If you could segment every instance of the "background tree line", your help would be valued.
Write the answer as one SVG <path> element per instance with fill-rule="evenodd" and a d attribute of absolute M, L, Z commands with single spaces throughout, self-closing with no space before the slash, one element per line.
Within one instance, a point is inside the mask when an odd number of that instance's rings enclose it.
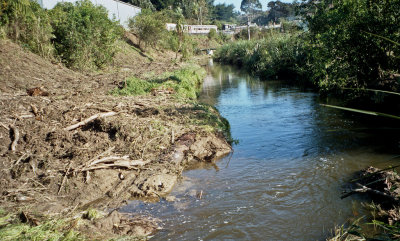
<path fill-rule="evenodd" d="M 214 24 L 218 21 L 231 22 L 236 22 L 240 12 L 235 11 L 235 8 L 233 4 L 215 4 L 213 0 L 122 0 L 125 2 L 133 4 L 142 8 L 151 10 L 153 11 L 172 10 L 180 12 L 187 21 L 192 24 Z"/>

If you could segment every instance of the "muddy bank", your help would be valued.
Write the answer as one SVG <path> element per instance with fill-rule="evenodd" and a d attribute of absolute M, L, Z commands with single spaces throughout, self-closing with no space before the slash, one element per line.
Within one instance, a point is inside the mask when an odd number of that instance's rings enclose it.
<path fill-rule="evenodd" d="M 89 208 L 109 211 L 135 198 L 153 199 L 167 195 L 179 178 L 182 172 L 190 163 L 214 161 L 230 152 L 231 148 L 220 128 L 221 118 L 215 108 L 200 105 L 194 101 L 178 99 L 168 92 L 131 97 L 109 96 L 109 91 L 118 86 L 128 76 L 141 76 L 161 70 L 173 70 L 182 66 L 173 62 L 174 55 L 163 54 L 150 61 L 148 57 L 133 51 L 116 57 L 114 69 L 101 73 L 84 75 L 70 70 L 27 52 L 11 42 L 4 41 L 0 43 L 0 82 L 1 87 L 0 102 L 0 191 L 0 204 L 3 209 L 13 211 L 22 209 L 43 215 L 70 217 L 80 214 Z M 102 234 L 108 237 L 114 235 L 147 235 L 156 229 L 154 222 L 113 213 L 103 215 L 103 220 L 112 220 L 113 225 L 98 224 L 99 220 L 88 225 L 98 231 L 90 232 L 95 236 Z M 149 230 L 142 228 L 142 223 L 148 223 Z"/>

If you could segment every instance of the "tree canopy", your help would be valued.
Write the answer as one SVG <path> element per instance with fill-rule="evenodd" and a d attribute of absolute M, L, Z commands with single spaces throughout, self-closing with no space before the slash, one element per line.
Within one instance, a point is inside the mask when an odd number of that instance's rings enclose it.
<path fill-rule="evenodd" d="M 259 0 L 242 0 L 240 9 L 247 14 L 252 14 L 258 11 L 261 11 L 262 7 L 261 2 L 260 4 Z"/>

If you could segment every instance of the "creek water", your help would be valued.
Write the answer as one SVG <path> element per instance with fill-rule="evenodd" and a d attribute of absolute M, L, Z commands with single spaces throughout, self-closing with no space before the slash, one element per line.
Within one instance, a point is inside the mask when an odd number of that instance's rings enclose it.
<path fill-rule="evenodd" d="M 192 168 L 184 172 L 182 181 L 177 184 L 171 194 L 176 200 L 168 202 L 162 199 L 159 203 L 132 202 L 121 210 L 129 213 L 149 214 L 161 219 L 164 229 L 156 234 L 152 240 L 323 240 L 330 235 L 335 226 L 359 218 L 368 213 L 361 207 L 360 202 L 365 201 L 362 196 L 354 195 L 342 200 L 340 197 L 345 184 L 352 176 L 354 172 L 372 165 L 382 168 L 399 164 L 399 159 L 393 158 L 399 154 L 399 131 L 393 128 L 396 124 L 383 119 L 350 113 L 321 106 L 321 99 L 317 93 L 292 86 L 282 81 L 261 81 L 230 66 L 223 66 L 210 63 L 208 75 L 204 82 L 200 101 L 217 107 L 223 116 L 230 122 L 232 137 L 239 140 L 239 144 L 233 146 L 234 152 L 216 163 Z"/>

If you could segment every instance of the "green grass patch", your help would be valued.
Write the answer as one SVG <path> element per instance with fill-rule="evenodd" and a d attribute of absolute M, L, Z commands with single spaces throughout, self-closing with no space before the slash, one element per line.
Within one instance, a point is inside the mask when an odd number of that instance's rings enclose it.
<path fill-rule="evenodd" d="M 167 72 L 158 77 L 154 77 L 148 80 L 138 79 L 140 78 L 132 77 L 126 79 L 126 85 L 122 88 L 116 88 L 110 92 L 115 96 L 133 96 L 149 94 L 153 90 L 172 89 L 176 97 L 186 99 L 196 99 L 199 93 L 200 88 L 199 88 L 206 73 L 205 70 L 198 66 L 189 66 L 173 72 Z"/>
<path fill-rule="evenodd" d="M 74 240 L 85 240 L 85 238 L 79 233 L 73 230 L 72 225 L 78 220 L 62 219 L 55 219 L 42 221 L 38 226 L 32 226 L 27 223 L 22 223 L 17 214 L 6 213 L 4 210 L 0 214 L 0 240 L 4 241 L 19 240 L 57 240 L 61 241 Z"/>
<path fill-rule="evenodd" d="M 31 226 L 27 224 L 21 223 L 15 223 L 6 225 L 0 229 L 0 240 L 6 241 L 10 240 L 85 240 L 79 233 L 72 230 L 68 230 L 68 222 L 61 220 L 53 220 L 49 221 L 37 226 Z"/>
<path fill-rule="evenodd" d="M 111 91 L 111 94 L 115 96 L 131 96 L 142 95 L 148 93 L 155 87 L 156 87 L 156 83 L 154 83 L 134 77 L 129 77 L 129 78 L 125 80 L 125 86 L 122 88 L 115 88 L 115 89 Z"/>

